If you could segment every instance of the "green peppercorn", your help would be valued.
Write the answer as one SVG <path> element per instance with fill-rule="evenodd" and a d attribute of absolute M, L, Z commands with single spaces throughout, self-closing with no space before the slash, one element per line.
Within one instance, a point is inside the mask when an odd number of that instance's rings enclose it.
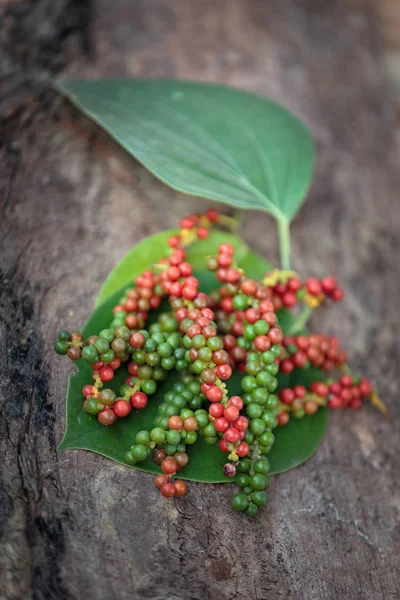
<path fill-rule="evenodd" d="M 257 506 L 260 507 L 264 506 L 268 501 L 268 496 L 266 492 L 262 491 L 255 491 L 252 498 L 253 503 Z"/>
<path fill-rule="evenodd" d="M 62 355 L 66 355 L 68 351 L 68 346 L 64 343 L 61 341 L 57 341 L 54 346 L 54 349 L 57 354 Z M 85 350 L 86 346 L 84 349 Z"/>
<path fill-rule="evenodd" d="M 199 427 L 202 428 L 206 427 L 208 424 L 208 413 L 204 410 L 196 410 L 195 414 Z"/>
<path fill-rule="evenodd" d="M 181 439 L 181 435 L 179 431 L 175 430 L 171 430 L 167 432 L 167 442 L 174 445 L 178 445 L 180 443 Z"/>
<path fill-rule="evenodd" d="M 167 339 L 167 343 L 169 343 L 175 350 L 179 348 L 180 346 L 181 340 L 181 336 L 178 332 L 168 335 Z"/>
<path fill-rule="evenodd" d="M 177 451 L 178 446 L 167 442 L 167 443 L 164 444 L 164 450 L 168 456 L 173 456 Z"/>
<path fill-rule="evenodd" d="M 134 362 L 139 365 L 143 365 L 145 362 L 146 357 L 146 353 L 142 350 L 140 349 L 138 349 L 133 352 L 132 357 Z"/>
<path fill-rule="evenodd" d="M 236 480 L 237 485 L 241 488 L 244 488 L 248 486 L 250 481 L 250 477 L 246 474 L 243 473 L 238 476 Z"/>
<path fill-rule="evenodd" d="M 148 453 L 146 448 L 143 444 L 139 444 L 132 447 L 131 451 L 132 455 L 135 460 L 140 461 L 144 461 L 146 458 Z"/>
<path fill-rule="evenodd" d="M 210 337 L 207 341 L 207 345 L 213 352 L 217 350 L 219 350 L 223 348 L 223 343 L 220 337 L 214 336 L 215 337 Z"/>
<path fill-rule="evenodd" d="M 95 398 L 89 398 L 85 400 L 83 407 L 86 413 L 91 414 L 89 415 L 95 416 L 103 409 L 103 405 L 99 403 L 97 399 Z"/>
<path fill-rule="evenodd" d="M 269 393 L 267 389 L 266 388 L 258 387 L 252 391 L 252 397 L 253 401 L 259 404 L 265 404 L 267 401 L 269 397 Z"/>
<path fill-rule="evenodd" d="M 66 330 L 63 330 L 59 332 L 58 336 L 58 340 L 61 342 L 68 342 L 70 337 L 70 333 Z"/>
<path fill-rule="evenodd" d="M 256 388 L 258 387 L 257 384 L 255 377 L 246 375 L 248 376 L 243 377 L 241 384 L 242 388 L 244 392 L 251 392 Z"/>
<path fill-rule="evenodd" d="M 190 445 L 195 443 L 197 439 L 197 432 L 193 431 L 189 431 L 186 433 L 185 442 L 185 443 Z"/>
<path fill-rule="evenodd" d="M 115 353 L 110 349 L 100 355 L 101 360 L 106 364 L 111 362 L 113 361 L 115 357 Z"/>
<path fill-rule="evenodd" d="M 117 328 L 114 333 L 116 337 L 124 339 L 126 341 L 128 341 L 131 334 L 130 330 L 125 326 L 121 326 Z"/>
<path fill-rule="evenodd" d="M 151 440 L 155 442 L 157 444 L 162 444 L 164 443 L 166 438 L 166 434 L 165 430 L 160 427 L 154 427 L 150 432 L 150 436 Z"/>
<path fill-rule="evenodd" d="M 244 328 L 244 330 L 243 334 L 246 339 L 251 341 L 255 339 L 256 335 L 255 329 L 253 325 L 250 324 L 246 324 Z"/>
<path fill-rule="evenodd" d="M 272 445 L 274 441 L 274 436 L 272 432 L 270 431 L 266 431 L 259 437 L 259 441 L 261 445 L 266 446 L 272 446 Z"/>
<path fill-rule="evenodd" d="M 144 364 L 146 365 L 141 365 L 138 369 L 138 377 L 141 379 L 149 379 L 151 378 L 153 373 L 153 369 L 148 365 Z"/>
<path fill-rule="evenodd" d="M 267 458 L 263 456 L 263 458 L 258 459 L 254 462 L 253 467 L 255 472 L 263 474 L 267 475 L 270 469 L 270 464 Z"/>
<path fill-rule="evenodd" d="M 260 418 L 255 418 L 250 421 L 249 427 L 251 432 L 256 436 L 258 436 L 262 434 L 266 429 L 266 425 L 264 421 Z"/>
<path fill-rule="evenodd" d="M 82 350 L 82 357 L 86 362 L 90 364 L 94 364 L 98 362 L 99 360 L 99 355 L 93 345 L 88 345 L 90 346 L 85 346 Z"/>
<path fill-rule="evenodd" d="M 111 343 L 111 347 L 114 352 L 116 353 L 120 353 L 125 351 L 126 349 L 126 341 L 121 338 L 115 338 Z"/>
<path fill-rule="evenodd" d="M 136 464 L 136 462 L 137 462 L 133 456 L 132 451 L 128 451 L 125 455 L 124 457 L 125 461 L 127 464 L 132 466 Z"/>
<path fill-rule="evenodd" d="M 159 365 L 161 361 L 159 354 L 156 352 L 149 352 L 146 357 L 146 362 L 148 366 L 154 367 Z"/>
<path fill-rule="evenodd" d="M 152 379 L 147 379 L 143 381 L 141 385 L 141 389 L 145 394 L 150 395 L 154 394 L 156 392 L 157 388 L 157 382 Z"/>
<path fill-rule="evenodd" d="M 255 403 L 252 403 L 247 406 L 246 411 L 247 417 L 248 415 L 251 419 L 260 418 L 263 413 L 263 409 L 259 404 Z"/>
<path fill-rule="evenodd" d="M 213 445 L 217 443 L 219 439 L 219 438 L 215 436 L 215 437 L 204 436 L 204 441 L 209 445 Z"/>
<path fill-rule="evenodd" d="M 247 497 L 245 493 L 239 493 L 232 496 L 232 509 L 236 511 L 243 511 L 248 507 L 249 503 L 248 497 Z"/>
<path fill-rule="evenodd" d="M 207 347 L 202 347 L 198 352 L 198 359 L 204 363 L 206 364 L 209 363 L 212 359 L 212 355 L 213 353 L 211 349 Z"/>
<path fill-rule="evenodd" d="M 248 306 L 248 297 L 242 294 L 237 294 L 239 295 L 234 296 L 232 301 L 234 309 L 238 311 L 242 311 L 246 309 Z"/>
<path fill-rule="evenodd" d="M 256 335 L 266 335 L 268 332 L 270 328 L 269 324 L 266 321 L 262 320 L 258 320 L 253 325 Z"/>
<path fill-rule="evenodd" d="M 110 389 L 104 389 L 100 392 L 99 396 L 99 400 L 103 406 L 111 406 L 116 400 L 116 395 L 114 391 Z"/>
<path fill-rule="evenodd" d="M 104 339 L 110 343 L 114 340 L 114 331 L 111 329 L 104 329 L 100 331 L 99 336 L 100 338 Z"/>
<path fill-rule="evenodd" d="M 151 441 L 150 434 L 147 430 L 140 430 L 136 435 L 136 440 L 137 444 L 139 444 L 147 446 L 150 442 Z"/>
<path fill-rule="evenodd" d="M 258 507 L 254 504 L 252 503 L 244 510 L 244 514 L 247 516 L 255 516 L 258 512 Z"/>
<path fill-rule="evenodd" d="M 269 479 L 266 475 L 259 473 L 255 473 L 250 479 L 250 485 L 253 490 L 257 491 L 261 491 L 265 489 L 267 487 Z"/>
<path fill-rule="evenodd" d="M 240 459 L 236 467 L 237 472 L 240 473 L 247 473 L 250 469 L 251 463 L 249 458 L 247 457 Z"/>

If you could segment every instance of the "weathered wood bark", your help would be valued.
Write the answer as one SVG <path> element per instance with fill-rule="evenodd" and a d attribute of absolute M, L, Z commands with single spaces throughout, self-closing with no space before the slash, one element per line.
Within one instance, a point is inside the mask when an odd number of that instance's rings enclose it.
<path fill-rule="evenodd" d="M 6 599 L 130 598 L 173 599 L 266 599 L 330 600 L 398 598 L 400 496 L 398 482 L 399 421 L 398 396 L 399 333 L 398 310 L 398 259 L 400 215 L 392 107 L 380 65 L 379 45 L 367 1 L 304 0 L 300 2 L 220 0 L 216 2 L 95 0 L 89 14 L 89 3 L 29 1 L 3 3 L 1 68 L 7 97 L 1 97 L 3 139 L 0 216 L 1 316 L 0 384 L 1 388 L 0 597 Z M 47 79 L 61 68 L 63 77 L 111 76 L 182 77 L 232 84 L 271 96 L 294 110 L 309 123 L 318 145 L 318 169 L 310 197 L 293 226 L 293 260 L 298 271 L 320 275 L 328 271 L 338 276 L 348 292 L 343 306 L 320 312 L 314 325 L 339 334 L 352 356 L 352 366 L 376 380 L 394 418 L 389 424 L 371 409 L 331 415 L 329 432 L 317 455 L 302 467 L 275 478 L 269 508 L 252 521 L 228 511 L 231 487 L 192 484 L 185 500 L 167 503 L 153 490 L 152 477 L 131 471 L 93 454 L 80 451 L 55 452 L 64 427 L 67 376 L 74 370 L 53 354 L 52 343 L 60 326 L 79 326 L 90 313 L 98 286 L 124 251 L 148 234 L 176 223 L 177 218 L 205 202 L 170 191 L 119 150 L 109 138 L 48 89 Z M 246 214 L 245 237 L 273 261 L 277 258 L 275 228 L 267 215 Z M 93 55 L 82 54 L 75 32 L 91 36 Z M 77 19 L 76 5 L 86 8 Z"/>

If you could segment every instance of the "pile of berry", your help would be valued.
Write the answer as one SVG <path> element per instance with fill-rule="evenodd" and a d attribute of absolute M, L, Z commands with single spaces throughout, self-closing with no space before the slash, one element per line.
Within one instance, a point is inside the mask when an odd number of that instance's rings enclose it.
<path fill-rule="evenodd" d="M 322 405 L 331 408 L 360 408 L 363 399 L 375 399 L 375 394 L 369 381 L 351 376 L 346 365 L 347 358 L 337 339 L 321 334 L 285 336 L 279 325 L 279 310 L 293 308 L 300 302 L 313 309 L 326 299 L 341 300 L 343 293 L 333 277 L 311 278 L 302 283 L 296 273 L 274 270 L 259 281 L 250 278 L 235 263 L 234 248 L 228 243 L 220 244 L 217 256 L 207 257 L 206 268 L 216 274 L 219 287 L 210 294 L 203 293 L 191 266 L 186 260 L 186 248 L 197 240 L 207 238 L 210 228 L 224 221 L 217 211 L 210 210 L 204 216 L 192 215 L 181 220 L 181 233 L 169 239 L 166 256 L 135 279 L 135 286 L 127 290 L 114 310 L 108 327 L 84 340 L 80 332 L 61 331 L 55 346 L 56 352 L 73 360 L 84 359 L 92 368 L 92 378 L 82 390 L 83 410 L 106 426 L 145 408 L 158 386 L 173 371 L 178 373 L 174 387 L 165 394 L 151 429 L 139 431 L 125 455 L 126 463 L 133 466 L 143 461 L 150 455 L 161 470 L 154 482 L 166 498 L 186 494 L 186 484 L 176 476 L 189 462 L 190 448 L 201 436 L 207 444 L 217 444 L 227 459 L 222 471 L 228 477 L 235 477 L 241 491 L 232 497 L 232 508 L 252 516 L 266 503 L 270 468 L 268 456 L 274 442 L 274 429 L 287 423 L 291 417 L 298 419 L 314 414 Z M 316 381 L 307 388 L 301 385 L 280 388 L 277 376 L 311 366 L 326 372 L 326 382 Z M 242 372 L 241 395 L 230 395 L 227 383 L 235 370 Z M 121 370 L 126 376 L 118 395 L 106 385 Z M 159 309 L 155 323 L 148 324 L 150 313 Z M 160 304 L 167 299 L 168 309 L 161 311 Z"/>

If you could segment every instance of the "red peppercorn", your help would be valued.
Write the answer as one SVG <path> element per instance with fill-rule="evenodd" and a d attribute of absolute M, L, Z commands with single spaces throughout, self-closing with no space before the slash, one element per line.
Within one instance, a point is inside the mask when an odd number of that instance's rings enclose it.
<path fill-rule="evenodd" d="M 291 359 L 287 358 L 286 358 L 281 362 L 280 367 L 280 371 L 283 373 L 288 374 L 292 372 L 294 368 L 294 365 Z"/>
<path fill-rule="evenodd" d="M 168 478 L 164 475 L 157 475 L 154 480 L 154 485 L 158 488 L 160 489 L 164 484 L 168 483 Z"/>
<path fill-rule="evenodd" d="M 132 347 L 137 348 L 141 348 L 145 343 L 146 339 L 144 335 L 142 333 L 138 332 L 133 332 L 135 333 L 132 333 L 129 339 L 129 343 Z"/>
<path fill-rule="evenodd" d="M 108 362 L 108 366 L 114 370 L 114 371 L 116 370 L 120 367 L 121 363 L 121 362 L 120 358 L 116 357 L 109 363 Z"/>
<path fill-rule="evenodd" d="M 322 278 L 320 283 L 322 288 L 323 292 L 329 295 L 337 288 L 337 281 L 335 277 L 329 276 L 325 276 L 327 277 Z"/>
<path fill-rule="evenodd" d="M 161 487 L 160 489 L 161 493 L 164 497 L 171 497 L 175 496 L 175 487 L 173 483 L 164 483 Z"/>
<path fill-rule="evenodd" d="M 110 381 L 114 378 L 114 373 L 113 369 L 107 366 L 105 366 L 100 369 L 99 374 L 101 381 L 106 382 Z"/>
<path fill-rule="evenodd" d="M 240 440 L 239 431 L 233 427 L 231 427 L 225 431 L 224 435 L 224 439 L 225 439 L 227 443 L 235 443 Z"/>
<path fill-rule="evenodd" d="M 215 385 L 212 385 L 206 392 L 202 392 L 206 395 L 208 401 L 213 402 L 221 402 L 222 398 L 222 389 Z"/>
<path fill-rule="evenodd" d="M 210 209 L 206 211 L 206 216 L 209 220 L 211 222 L 216 222 L 219 218 L 219 212 L 216 210 L 214 209 Z"/>
<path fill-rule="evenodd" d="M 82 394 L 86 399 L 88 396 L 92 396 L 93 392 L 94 389 L 92 385 L 88 384 L 90 385 L 85 385 L 82 390 Z"/>
<path fill-rule="evenodd" d="M 219 442 L 219 447 L 223 452 L 227 452 L 229 451 L 227 443 L 225 439 L 221 439 Z"/>
<path fill-rule="evenodd" d="M 297 301 L 297 297 L 296 296 L 293 292 L 289 291 L 288 291 L 283 294 L 282 299 L 282 305 L 288 308 L 291 308 L 295 305 Z"/>
<path fill-rule="evenodd" d="M 254 346 L 259 352 L 263 352 L 270 349 L 272 342 L 270 338 L 268 336 L 264 335 L 260 335 L 255 338 L 254 342 Z"/>
<path fill-rule="evenodd" d="M 310 277 L 306 282 L 306 286 L 308 293 L 314 296 L 318 296 L 321 294 L 322 290 L 320 282 L 314 277 Z"/>
<path fill-rule="evenodd" d="M 185 285 L 182 290 L 182 296 L 187 299 L 189 300 L 193 300 L 196 297 L 197 293 L 197 289 L 193 286 L 189 285 Z"/>
<path fill-rule="evenodd" d="M 99 422 L 105 426 L 107 426 L 112 425 L 115 421 L 117 417 L 114 412 L 111 408 L 106 407 L 98 413 L 97 417 L 98 417 Z"/>
<path fill-rule="evenodd" d="M 345 387 L 349 387 L 353 385 L 353 380 L 352 376 L 348 375 L 343 375 L 340 380 L 340 384 Z"/>
<path fill-rule="evenodd" d="M 153 452 L 152 457 L 154 463 L 160 465 L 167 456 L 167 455 L 164 449 L 160 448 L 156 448 Z M 158 477 L 166 477 L 162 475 L 161 475 Z"/>
<path fill-rule="evenodd" d="M 340 301 L 343 299 L 344 293 L 342 289 L 340 288 L 336 288 L 331 294 L 331 296 L 332 300 L 336 301 Z"/>
<path fill-rule="evenodd" d="M 241 441 L 239 445 L 236 448 L 236 454 L 240 457 L 244 457 L 248 455 L 250 449 L 248 443 L 244 441 Z"/>
<path fill-rule="evenodd" d="M 239 414 L 239 410 L 236 406 L 232 405 L 225 408 L 224 412 L 224 416 L 227 421 L 231 422 L 236 421 L 237 418 L 238 420 Z"/>
<path fill-rule="evenodd" d="M 245 312 L 245 318 L 248 323 L 251 324 L 255 323 L 260 317 L 260 312 L 257 308 L 249 307 Z"/>
<path fill-rule="evenodd" d="M 303 398 L 306 394 L 306 389 L 304 386 L 300 385 L 295 385 L 293 389 L 294 393 L 296 398 Z"/>
<path fill-rule="evenodd" d="M 142 409 L 146 406 L 148 402 L 148 398 L 146 394 L 142 392 L 138 391 L 132 395 L 131 399 L 131 403 L 134 408 L 138 410 Z"/>
<path fill-rule="evenodd" d="M 199 227 L 197 230 L 197 237 L 200 239 L 206 239 L 209 235 L 209 231 L 207 228 L 203 227 Z"/>
<path fill-rule="evenodd" d="M 333 396 L 331 396 L 328 400 L 328 408 L 335 410 L 340 409 L 342 406 L 342 401 L 340 397 L 335 395 Z"/>
<path fill-rule="evenodd" d="M 300 350 L 296 352 L 291 356 L 291 359 L 293 363 L 296 368 L 301 368 L 305 366 L 307 362 L 307 357 L 305 353 Z"/>
<path fill-rule="evenodd" d="M 334 382 L 329 386 L 329 390 L 332 394 L 336 395 L 340 395 L 342 390 L 342 387 L 339 382 Z"/>
<path fill-rule="evenodd" d="M 185 495 L 187 490 L 187 487 L 185 483 L 181 480 L 178 480 L 174 482 L 175 494 L 175 496 L 180 497 Z"/>
<path fill-rule="evenodd" d="M 182 429 L 183 427 L 183 420 L 178 416 L 171 416 L 168 421 L 168 425 L 169 429 L 178 430 L 178 431 Z"/>
<path fill-rule="evenodd" d="M 200 428 L 199 427 L 198 423 L 195 417 L 187 417 L 183 422 L 183 426 L 186 431 L 196 431 Z"/>
<path fill-rule="evenodd" d="M 113 410 L 116 416 L 122 418 L 123 418 L 129 415 L 132 409 L 132 408 L 131 404 L 127 401 L 121 399 L 116 401 L 113 405 Z"/>
<path fill-rule="evenodd" d="M 217 431 L 221 432 L 225 432 L 228 430 L 229 426 L 229 422 L 226 418 L 222 417 L 220 417 L 216 419 L 215 418 L 214 425 Z"/>
<path fill-rule="evenodd" d="M 214 403 L 209 406 L 209 414 L 213 417 L 215 418 L 222 417 L 224 413 L 224 406 L 220 403 Z"/>
<path fill-rule="evenodd" d="M 230 378 L 232 374 L 232 369 L 228 364 L 224 364 L 216 367 L 216 373 L 219 378 L 224 381 Z"/>
<path fill-rule="evenodd" d="M 367 378 L 363 378 L 360 383 L 359 386 L 360 392 L 363 397 L 367 397 L 371 396 L 372 392 L 372 387 L 371 383 Z"/>
<path fill-rule="evenodd" d="M 243 407 L 243 401 L 241 397 L 239 396 L 232 396 L 229 400 L 229 405 L 234 406 L 236 406 L 240 411 Z"/>
<path fill-rule="evenodd" d="M 328 392 L 328 386 L 325 384 L 321 382 L 313 382 L 310 387 L 311 392 L 321 397 L 323 397 L 327 396 Z"/>
<path fill-rule="evenodd" d="M 290 388 L 284 388 L 279 392 L 279 397 L 282 403 L 289 405 L 293 402 L 296 396 L 295 395 L 295 391 Z"/>
<path fill-rule="evenodd" d="M 282 426 L 287 424 L 289 420 L 289 414 L 285 411 L 280 412 L 277 417 L 278 423 L 281 427 Z"/>
<path fill-rule="evenodd" d="M 283 334 L 281 329 L 276 327 L 274 327 L 269 330 L 268 335 L 269 339 L 271 340 L 272 344 L 279 344 L 281 343 L 283 338 Z"/>
<path fill-rule="evenodd" d="M 162 471 L 167 475 L 171 475 L 175 473 L 177 469 L 177 464 L 173 458 L 169 457 L 167 457 L 162 461 L 161 466 Z"/>
<path fill-rule="evenodd" d="M 242 432 L 246 432 L 246 431 L 248 427 L 248 420 L 247 418 L 243 416 L 239 416 L 233 423 L 234 427 L 239 431 Z"/>

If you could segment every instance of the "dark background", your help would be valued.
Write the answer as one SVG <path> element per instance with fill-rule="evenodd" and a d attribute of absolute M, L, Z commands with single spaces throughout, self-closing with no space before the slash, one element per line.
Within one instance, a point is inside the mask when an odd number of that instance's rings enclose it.
<path fill-rule="evenodd" d="M 373 7 L 365 0 L 270 0 L 129 1 L 7 0 L 0 3 L 0 169 L 0 434 L 2 481 L 0 488 L 0 599 L 70 599 L 253 599 L 340 600 L 398 598 L 400 493 L 398 483 L 399 422 L 398 418 L 399 312 L 398 250 L 400 217 L 394 107 L 383 67 L 383 47 Z M 269 507 L 252 521 L 228 511 L 231 486 L 190 484 L 190 493 L 180 501 L 165 502 L 154 489 L 151 476 L 129 470 L 91 453 L 72 451 L 56 454 L 64 426 L 67 377 L 74 369 L 53 354 L 52 343 L 62 326 L 80 325 L 89 315 L 100 283 L 125 251 L 149 233 L 176 225 L 178 217 L 210 204 L 169 190 L 119 149 L 113 141 L 50 89 L 50 79 L 103 76 L 179 77 L 230 84 L 270 96 L 295 111 L 310 127 L 318 147 L 318 167 L 310 196 L 293 226 L 293 264 L 302 274 L 336 274 L 347 292 L 343 305 L 318 313 L 312 325 L 338 335 L 351 354 L 351 367 L 375 379 L 393 417 L 389 424 L 373 408 L 331 415 L 329 431 L 316 456 L 305 465 L 273 480 Z M 273 262 L 278 258 L 274 226 L 269 216 L 250 212 L 245 217 L 244 237 Z"/>

